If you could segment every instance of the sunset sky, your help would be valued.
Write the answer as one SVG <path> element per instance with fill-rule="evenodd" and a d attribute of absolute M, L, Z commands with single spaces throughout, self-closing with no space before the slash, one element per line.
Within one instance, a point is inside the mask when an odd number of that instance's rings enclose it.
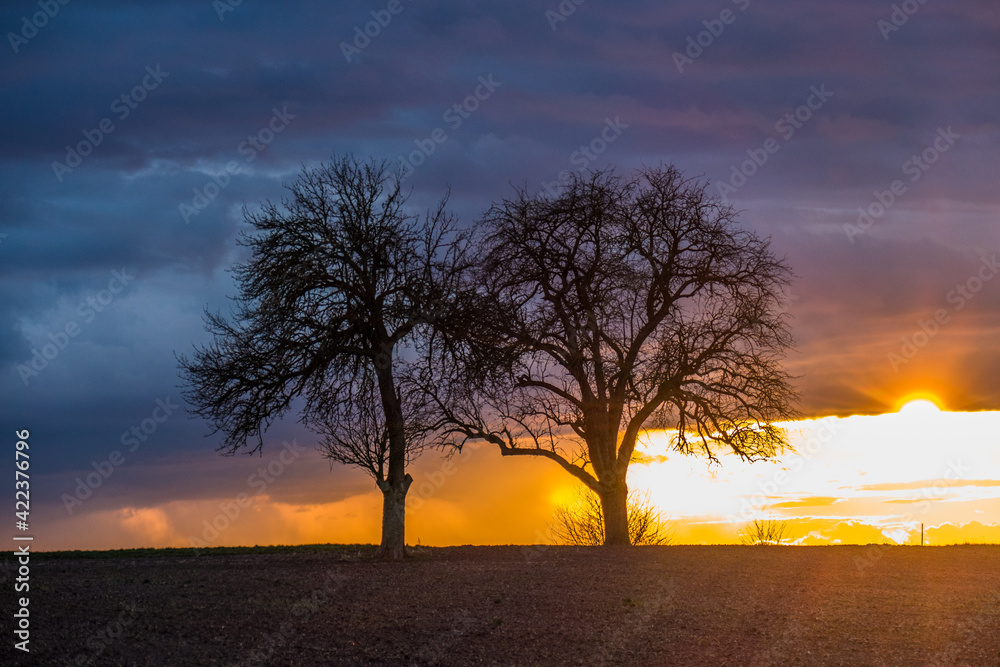
<path fill-rule="evenodd" d="M 405 168 L 414 206 L 424 209 L 451 188 L 451 210 L 466 223 L 521 183 L 533 191 L 554 187 L 565 170 L 673 163 L 742 210 L 741 221 L 767 236 L 797 274 L 786 303 L 798 346 L 787 362 L 800 390 L 802 421 L 788 425 L 797 454 L 750 465 L 724 458 L 718 467 L 664 450 L 665 434 L 649 434 L 646 461 L 632 467 L 630 485 L 649 492 L 684 542 L 731 542 L 748 517 L 786 519 L 798 544 L 911 540 L 924 522 L 930 542 L 1000 541 L 1000 17 L 988 0 L 896 4 L 858 0 L 818 3 L 725 0 L 709 3 L 512 2 L 235 3 L 186 0 L 149 5 L 101 0 L 57 5 L 49 17 L 36 1 L 4 3 L 0 62 L 0 312 L 0 426 L 12 448 L 14 430 L 31 430 L 32 522 L 39 549 L 378 541 L 380 496 L 363 472 L 328 465 L 315 449 L 316 437 L 289 419 L 271 430 L 262 457 L 220 458 L 204 423 L 187 416 L 173 356 L 205 341 L 201 311 L 228 308 L 242 207 L 278 197 L 302 167 L 347 151 L 389 159 Z M 576 492 L 570 477 L 545 460 L 506 460 L 478 446 L 447 462 L 433 451 L 416 464 L 407 538 L 427 544 L 544 542 L 552 510 Z M 110 471 L 95 488 L 77 489 L 96 470 Z M 233 511 L 234 499 L 244 492 L 251 501 Z"/>

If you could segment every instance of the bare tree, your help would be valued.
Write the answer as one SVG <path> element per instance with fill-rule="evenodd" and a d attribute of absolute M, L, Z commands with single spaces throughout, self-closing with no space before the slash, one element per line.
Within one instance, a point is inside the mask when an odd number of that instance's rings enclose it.
<path fill-rule="evenodd" d="M 600 498 L 588 488 L 584 487 L 575 504 L 560 505 L 555 512 L 552 532 L 560 542 L 571 545 L 594 546 L 603 544 L 605 539 L 604 520 Z M 651 500 L 648 491 L 641 493 L 630 491 L 627 501 L 630 540 L 633 545 L 669 545 L 673 540 L 673 532 Z"/>
<path fill-rule="evenodd" d="M 443 205 L 423 218 L 407 212 L 398 174 L 391 173 L 386 163 L 344 157 L 302 172 L 280 205 L 266 201 L 258 212 L 243 211 L 253 230 L 242 235 L 239 243 L 252 251 L 250 259 L 234 268 L 239 290 L 232 318 L 206 313 L 206 329 L 215 336 L 210 344 L 196 349 L 192 358 L 179 357 L 190 403 L 226 437 L 219 448 L 230 455 L 245 447 L 251 454 L 263 448 L 263 434 L 272 423 L 301 402 L 300 420 L 325 437 L 322 447 L 331 460 L 361 467 L 372 475 L 383 494 L 381 557 L 400 558 L 405 555 L 405 497 L 412 480 L 405 470 L 407 462 L 422 449 L 424 429 L 420 405 L 406 388 L 406 378 L 417 371 L 407 360 L 407 346 L 413 347 L 446 303 L 463 268 L 465 236 L 456 233 Z"/>
<path fill-rule="evenodd" d="M 770 251 L 769 241 L 739 227 L 734 210 L 708 195 L 705 184 L 687 180 L 673 167 L 645 168 L 627 179 L 610 171 L 576 177 L 554 198 L 518 190 L 513 198 L 493 205 L 485 217 L 483 256 L 464 319 L 447 327 L 454 363 L 449 367 L 447 353 L 434 366 L 447 379 L 425 382 L 447 424 L 441 439 L 483 439 L 496 445 L 504 456 L 537 456 L 554 461 L 600 496 L 607 544 L 629 544 L 626 475 L 642 429 L 672 428 L 674 449 L 684 453 L 699 452 L 716 461 L 721 446 L 749 461 L 771 457 L 788 444 L 785 432 L 776 422 L 793 417 L 793 389 L 780 361 L 792 342 L 781 300 L 790 279 L 790 269 Z"/>
<path fill-rule="evenodd" d="M 755 519 L 738 532 L 741 544 L 750 546 L 765 545 L 780 545 L 785 540 L 788 527 L 787 522 L 770 519 Z"/>

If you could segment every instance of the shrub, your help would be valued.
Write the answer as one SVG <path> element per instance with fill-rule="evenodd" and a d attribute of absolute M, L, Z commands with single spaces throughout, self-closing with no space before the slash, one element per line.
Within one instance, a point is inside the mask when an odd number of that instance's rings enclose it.
<path fill-rule="evenodd" d="M 604 524 L 603 513 L 599 496 L 589 489 L 585 488 L 580 493 L 576 502 L 572 504 L 558 506 L 555 512 L 552 531 L 560 543 L 571 545 L 595 546 L 604 544 Z M 632 545 L 670 545 L 674 538 L 672 529 L 662 517 L 660 512 L 651 501 L 648 492 L 630 492 L 627 501 L 629 536 Z"/>
<path fill-rule="evenodd" d="M 752 523 L 748 523 L 739 533 L 741 544 L 746 545 L 780 545 L 786 538 L 788 526 L 786 521 L 755 519 Z"/>

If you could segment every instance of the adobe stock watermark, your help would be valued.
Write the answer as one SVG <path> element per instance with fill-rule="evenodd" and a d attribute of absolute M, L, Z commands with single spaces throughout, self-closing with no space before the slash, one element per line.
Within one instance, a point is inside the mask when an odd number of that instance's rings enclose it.
<path fill-rule="evenodd" d="M 883 37 L 885 41 L 889 40 L 891 34 L 898 31 L 909 21 L 910 17 L 917 13 L 922 6 L 926 4 L 927 0 L 905 0 L 901 3 L 891 5 L 892 10 L 888 19 L 881 18 L 876 21 L 876 25 Z"/>
<path fill-rule="evenodd" d="M 758 492 L 742 499 L 739 516 L 731 515 L 727 519 L 732 523 L 739 523 L 753 519 L 766 507 L 770 498 L 776 495 L 790 483 L 795 474 L 804 469 L 809 461 L 819 454 L 837 435 L 843 427 L 841 420 L 835 417 L 829 417 L 821 420 L 819 428 L 790 458 L 782 462 L 768 480 L 757 482 Z"/>
<path fill-rule="evenodd" d="M 76 655 L 70 665 L 82 666 L 94 664 L 107 648 L 125 634 L 128 629 L 135 621 L 137 605 L 134 601 L 128 604 L 121 603 L 122 610 L 116 619 L 112 619 L 101 629 L 88 638 L 85 642 L 88 651 Z"/>
<path fill-rule="evenodd" d="M 410 664 L 442 665 L 449 663 L 448 659 L 454 655 L 455 648 L 468 640 L 469 636 L 476 632 L 485 633 L 485 619 L 477 619 L 465 607 L 450 610 L 448 621 L 443 631 L 438 632 L 431 636 L 423 636 L 411 646 Z M 439 624 L 444 619 L 438 619 Z"/>
<path fill-rule="evenodd" d="M 602 637 L 599 650 L 588 660 L 588 664 L 597 667 L 607 664 L 633 664 L 633 650 L 645 634 L 670 612 L 679 588 L 673 575 L 658 578 L 656 587 L 652 589 L 653 594 L 651 598 L 637 601 L 638 609 L 631 613 L 620 623 Z"/>
<path fill-rule="evenodd" d="M 355 26 L 353 38 L 351 42 L 342 41 L 339 45 L 347 63 L 360 62 L 362 51 L 368 47 L 391 24 L 395 17 L 402 13 L 405 8 L 402 0 L 390 0 L 384 9 L 371 11 L 372 20 L 360 25 Z M 356 56 L 356 60 L 351 59 Z"/>
<path fill-rule="evenodd" d="M 494 79 L 493 73 L 478 77 L 478 84 L 472 93 L 460 101 L 447 108 L 441 116 L 452 132 L 458 131 L 469 117 L 480 108 L 481 104 L 490 98 L 503 83 Z M 428 158 L 434 154 L 439 146 L 447 141 L 451 135 L 442 127 L 438 127 L 431 131 L 427 138 L 414 140 L 415 149 L 405 156 L 401 153 L 397 158 L 400 164 L 403 180 L 413 175 L 418 167 L 424 164 Z"/>
<path fill-rule="evenodd" d="M 213 0 L 212 6 L 215 11 L 220 22 L 224 22 L 226 14 L 234 12 L 243 2 L 243 0 Z"/>
<path fill-rule="evenodd" d="M 241 164 L 235 160 L 230 160 L 223 171 L 209 178 L 201 188 L 194 188 L 191 203 L 181 202 L 178 206 L 179 213 L 186 224 L 190 223 L 191 218 L 197 215 L 211 204 L 231 182 L 233 176 L 241 173 Z M 272 116 L 267 123 L 255 133 L 251 134 L 237 146 L 237 153 L 243 157 L 243 164 L 249 164 L 274 141 L 276 135 L 284 131 L 297 115 L 289 113 L 285 104 L 282 109 L 272 108 Z"/>
<path fill-rule="evenodd" d="M 977 271 L 962 283 L 958 284 L 946 294 L 945 299 L 952 309 L 940 308 L 928 319 L 919 321 L 917 330 L 908 336 L 904 336 L 899 351 L 888 353 L 888 361 L 894 372 L 898 372 L 901 367 L 907 364 L 941 331 L 942 327 L 950 322 L 953 314 L 962 310 L 1000 271 L 1000 263 L 995 253 L 990 257 L 983 257 Z"/>
<path fill-rule="evenodd" d="M 560 24 L 566 22 L 576 11 L 576 10 L 588 0 L 561 0 L 557 6 L 553 9 L 546 10 L 545 17 L 550 26 L 552 31 L 556 31 Z"/>
<path fill-rule="evenodd" d="M 92 496 L 94 492 L 103 485 L 126 460 L 125 454 L 132 454 L 158 430 L 160 424 L 168 420 L 180 406 L 171 402 L 171 396 L 164 399 L 157 398 L 155 402 L 156 406 L 148 416 L 120 435 L 120 442 L 125 451 L 117 449 L 111 451 L 106 459 L 100 462 L 92 461 L 93 472 L 88 473 L 85 477 L 77 477 L 75 490 L 72 494 L 63 493 L 61 499 L 68 514 L 72 515 L 75 509 Z"/>
<path fill-rule="evenodd" d="M 781 138 L 768 137 L 759 148 L 751 148 L 746 151 L 747 159 L 738 164 L 734 163 L 730 167 L 730 176 L 728 181 L 718 181 L 717 186 L 723 202 L 729 203 L 729 196 L 736 193 L 762 168 L 767 164 L 772 156 L 780 151 L 783 142 L 789 142 L 835 94 L 825 88 L 825 84 L 811 86 L 805 102 L 793 111 L 787 113 L 774 124 L 774 130 Z"/>
<path fill-rule="evenodd" d="M 947 645 L 931 656 L 926 664 L 930 667 L 951 667 L 957 664 L 963 664 L 960 655 L 976 637 L 993 637 L 991 627 L 995 624 L 995 620 L 1000 614 L 1000 589 L 994 588 L 984 603 L 980 607 L 978 612 L 972 619 L 963 621 L 958 627 L 958 636 L 951 640 Z"/>
<path fill-rule="evenodd" d="M 259 468 L 247 478 L 247 486 L 254 490 L 255 494 L 240 493 L 231 501 L 218 504 L 219 512 L 210 520 L 204 520 L 201 537 L 189 536 L 189 542 L 193 548 L 208 548 L 220 535 L 238 519 L 244 509 L 251 505 L 255 497 L 261 494 L 283 474 L 286 468 L 298 459 L 306 448 L 299 446 L 294 439 L 291 443 L 283 442 L 283 448 L 280 454 L 269 461 L 267 465 Z"/>
<path fill-rule="evenodd" d="M 920 496 L 921 500 L 916 507 L 908 512 L 900 523 L 903 527 L 920 523 L 920 517 L 931 510 L 931 501 L 942 498 L 949 487 L 956 486 L 950 482 L 965 479 L 965 475 L 971 471 L 970 467 L 963 465 L 961 461 L 950 460 L 942 476 L 946 483 L 945 485 L 935 485 L 929 489 L 922 490 Z M 855 555 L 854 562 L 858 574 L 864 574 L 882 558 L 886 549 L 890 548 L 896 544 L 872 544 L 867 547 L 864 557 Z"/>
<path fill-rule="evenodd" d="M 874 199 L 867 207 L 858 207 L 858 216 L 856 224 L 845 223 L 843 227 L 848 240 L 853 244 L 856 237 L 861 236 L 873 226 L 875 221 L 881 219 L 892 206 L 908 192 L 908 184 L 901 179 L 896 179 L 884 190 L 877 190 L 873 193 Z M 915 154 L 902 165 L 902 174 L 908 176 L 910 185 L 918 182 L 927 171 L 962 137 L 950 127 L 946 128 L 938 128 L 936 136 L 932 143 L 919 154 Z"/>
<path fill-rule="evenodd" d="M 408 510 L 415 511 L 421 509 L 427 500 L 433 497 L 446 483 L 452 477 L 458 472 L 460 466 L 455 463 L 465 463 L 473 456 L 473 449 L 469 447 L 464 447 L 461 453 L 456 457 L 445 458 L 438 470 L 430 473 L 427 477 L 418 484 L 414 484 L 407 494 L 405 505 Z"/>
<path fill-rule="evenodd" d="M 544 554 L 559 543 L 559 539 L 551 525 L 547 525 L 544 533 L 541 529 L 536 529 L 535 536 L 539 541 L 535 544 L 531 545 L 522 545 L 520 550 L 526 562 L 530 562 Z"/>
<path fill-rule="evenodd" d="M 84 159 L 93 153 L 94 149 L 102 143 L 104 139 L 118 128 L 110 117 L 103 117 L 94 128 L 82 130 L 83 139 L 74 145 L 66 145 L 64 162 L 53 161 L 52 167 L 58 181 L 62 182 L 65 175 L 81 165 Z M 158 63 L 155 67 L 149 66 L 145 68 L 146 73 L 132 89 L 115 98 L 110 105 L 110 110 L 120 122 L 125 121 L 131 114 L 170 74 L 161 70 Z"/>
<path fill-rule="evenodd" d="M 28 386 L 31 379 L 37 376 L 68 347 L 70 340 L 81 334 L 82 328 L 77 319 L 67 321 L 61 329 L 47 334 L 47 342 L 43 342 L 39 347 L 31 349 L 32 358 L 16 365 L 16 369 L 25 386 Z M 111 278 L 108 282 L 107 287 L 81 301 L 74 311 L 84 324 L 89 324 L 115 300 L 135 278 L 124 269 L 111 271 Z"/>
<path fill-rule="evenodd" d="M 32 39 L 60 12 L 62 6 L 68 4 L 70 0 L 39 0 L 38 7 L 42 10 L 34 13 L 30 17 L 26 15 L 22 17 L 19 33 L 8 32 L 7 37 L 14 53 L 18 54 L 22 46 L 26 45 Z"/>
<path fill-rule="evenodd" d="M 610 145 L 617 141 L 630 126 L 622 122 L 617 114 L 614 119 L 606 118 L 604 126 L 592 140 L 582 145 L 570 155 L 570 163 L 577 168 L 577 172 L 581 174 L 596 160 L 609 149 Z M 541 188 L 551 197 L 556 196 L 560 188 L 569 184 L 573 171 L 565 170 L 559 173 L 558 179 L 551 181 L 541 181 Z"/>
<path fill-rule="evenodd" d="M 287 618 L 281 622 L 276 632 L 264 636 L 247 655 L 246 659 L 236 664 L 241 666 L 252 667 L 271 664 L 274 654 L 281 649 L 299 632 L 299 628 L 307 623 L 315 612 L 328 606 L 332 597 L 343 585 L 347 577 L 332 568 L 326 572 L 324 585 L 313 590 L 309 596 L 302 598 L 290 607 Z"/>
<path fill-rule="evenodd" d="M 695 35 L 687 36 L 685 52 L 674 51 L 672 55 L 673 61 L 679 72 L 683 75 L 685 66 L 690 65 L 704 53 L 706 49 L 710 48 L 723 33 L 727 27 L 735 22 L 738 16 L 733 10 L 728 8 L 721 11 L 718 17 L 701 21 L 705 29 Z M 740 12 L 746 11 L 751 6 L 751 0 L 730 0 Z"/>
<path fill-rule="evenodd" d="M 793 305 L 800 300 L 801 297 L 793 292 L 792 287 L 783 285 L 777 288 L 777 297 L 775 307 L 775 314 L 780 315 L 789 314 Z"/>

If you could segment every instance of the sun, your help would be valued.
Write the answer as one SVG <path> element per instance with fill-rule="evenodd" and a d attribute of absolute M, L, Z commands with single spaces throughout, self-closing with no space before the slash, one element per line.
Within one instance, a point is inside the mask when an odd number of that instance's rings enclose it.
<path fill-rule="evenodd" d="M 898 410 L 899 413 L 911 415 L 927 415 L 941 412 L 941 408 L 936 399 L 927 395 L 923 395 L 919 397 L 909 397 L 903 401 L 901 406 Z"/>

